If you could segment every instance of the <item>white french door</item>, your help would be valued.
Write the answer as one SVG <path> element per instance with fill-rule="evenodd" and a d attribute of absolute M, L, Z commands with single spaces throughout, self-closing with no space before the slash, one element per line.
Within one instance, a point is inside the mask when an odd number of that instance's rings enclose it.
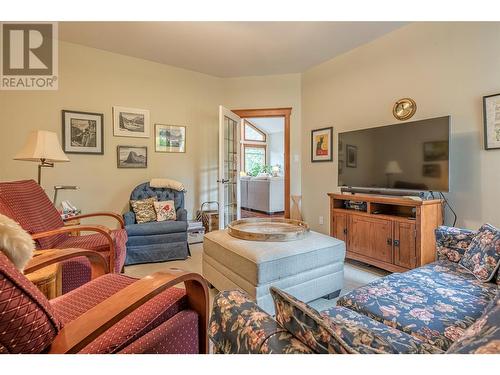
<path fill-rule="evenodd" d="M 231 222 L 240 218 L 240 149 L 240 133 L 241 119 L 234 113 L 221 105 L 219 108 L 219 160 L 218 189 L 219 211 L 219 229 L 224 229 Z"/>

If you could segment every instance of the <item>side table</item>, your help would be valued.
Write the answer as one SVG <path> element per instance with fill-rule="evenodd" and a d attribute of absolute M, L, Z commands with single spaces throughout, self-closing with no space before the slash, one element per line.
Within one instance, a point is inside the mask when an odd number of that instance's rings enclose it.
<path fill-rule="evenodd" d="M 64 226 L 78 226 L 81 224 L 79 219 L 66 219 L 68 220 L 64 221 Z M 75 230 L 69 233 L 72 236 L 78 236 L 80 235 L 80 231 L 79 230 Z"/>
<path fill-rule="evenodd" d="M 34 272 L 26 275 L 26 276 L 49 300 L 55 298 L 61 294 L 62 289 L 62 285 L 61 274 L 59 264 L 54 264 Z M 41 251 L 35 251 L 35 257 L 37 253 L 43 252 Z"/>

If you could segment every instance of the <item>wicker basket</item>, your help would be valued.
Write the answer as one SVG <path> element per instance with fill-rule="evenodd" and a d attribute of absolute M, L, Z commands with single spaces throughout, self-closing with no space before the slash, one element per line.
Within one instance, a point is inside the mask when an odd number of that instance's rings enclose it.
<path fill-rule="evenodd" d="M 216 201 L 210 201 L 202 203 L 199 211 L 197 212 L 197 216 L 196 220 L 202 222 L 206 233 L 219 229 L 219 203 Z M 210 209 L 210 205 L 216 205 L 217 209 Z"/>

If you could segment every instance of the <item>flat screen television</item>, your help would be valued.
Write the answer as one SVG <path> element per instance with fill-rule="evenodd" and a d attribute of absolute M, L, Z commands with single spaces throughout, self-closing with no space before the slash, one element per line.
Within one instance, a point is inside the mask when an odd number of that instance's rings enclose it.
<path fill-rule="evenodd" d="M 449 192 L 449 158 L 450 116 L 441 117 L 353 131 L 341 132 L 338 137 L 338 186 L 372 189 L 376 190 L 389 189 L 445 192 Z"/>

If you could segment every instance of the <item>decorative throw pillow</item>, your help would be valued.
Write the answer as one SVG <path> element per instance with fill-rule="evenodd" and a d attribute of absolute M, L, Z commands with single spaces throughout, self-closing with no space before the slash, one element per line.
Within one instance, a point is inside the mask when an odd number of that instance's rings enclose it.
<path fill-rule="evenodd" d="M 131 200 L 130 202 L 132 209 L 135 214 L 137 223 L 144 223 L 154 221 L 156 221 L 156 212 L 154 206 L 154 204 L 157 200 L 156 196 L 142 200 Z"/>
<path fill-rule="evenodd" d="M 484 282 L 490 281 L 494 276 L 500 264 L 500 230 L 489 224 L 484 224 L 479 230 L 472 240 L 471 244 L 464 254 L 459 264 L 474 274 L 477 279 Z"/>
<path fill-rule="evenodd" d="M 290 295 L 274 287 L 270 287 L 270 291 L 274 301 L 276 313 L 276 319 L 280 325 L 286 329 L 299 340 L 319 354 L 330 353 L 362 353 L 366 354 L 385 353 L 395 353 L 392 347 L 384 339 L 370 330 L 360 326 L 346 325 L 345 323 L 334 320 L 322 315 L 314 309 Z M 347 342 L 357 342 L 356 348 L 351 347 Z"/>
<path fill-rule="evenodd" d="M 471 354 L 496 354 L 500 353 L 500 293 L 497 293 L 497 296 L 487 308 L 482 316 L 466 329 L 462 336 L 452 344 L 446 353 Z"/>
<path fill-rule="evenodd" d="M 154 208 L 156 212 L 156 220 L 160 222 L 161 221 L 171 220 L 175 221 L 176 220 L 176 216 L 175 205 L 173 200 L 170 200 L 166 201 L 154 202 Z"/>

